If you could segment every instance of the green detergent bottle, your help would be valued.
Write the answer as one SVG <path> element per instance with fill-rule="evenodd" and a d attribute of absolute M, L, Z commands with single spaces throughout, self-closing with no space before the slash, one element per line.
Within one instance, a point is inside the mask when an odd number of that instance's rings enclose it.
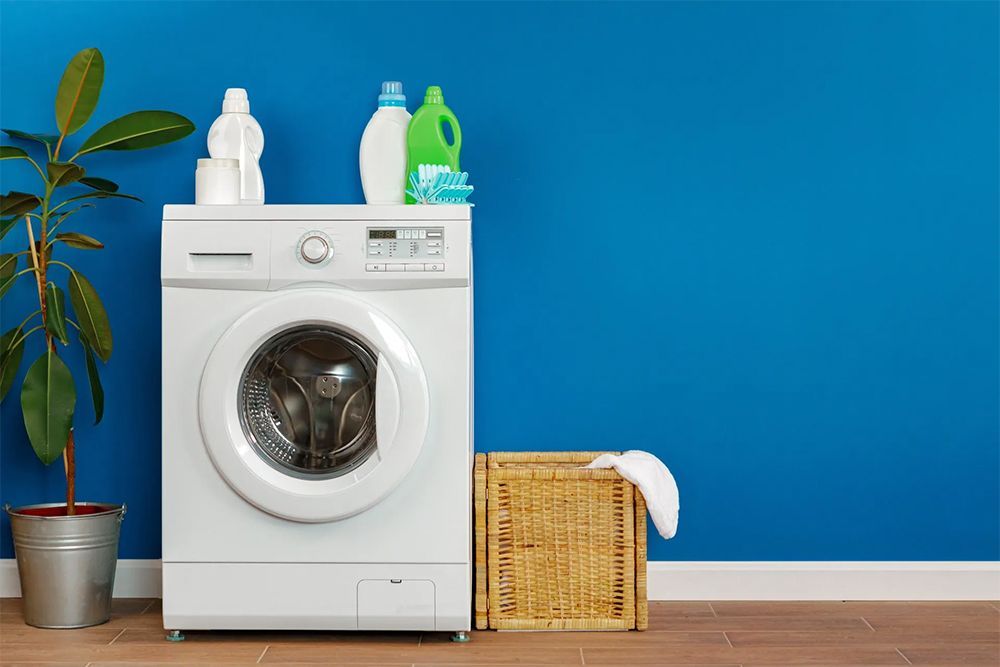
<path fill-rule="evenodd" d="M 423 105 L 417 109 L 409 123 L 407 134 L 407 146 L 408 156 L 407 179 L 410 173 L 417 171 L 418 164 L 428 164 L 447 165 L 455 172 L 459 172 L 459 155 L 462 143 L 462 136 L 457 117 L 445 104 L 441 88 L 437 86 L 429 86 L 426 91 Z M 453 143 L 448 143 L 443 130 L 444 122 L 450 125 L 453 137 Z M 406 204 L 412 204 L 416 201 L 407 193 Z"/>

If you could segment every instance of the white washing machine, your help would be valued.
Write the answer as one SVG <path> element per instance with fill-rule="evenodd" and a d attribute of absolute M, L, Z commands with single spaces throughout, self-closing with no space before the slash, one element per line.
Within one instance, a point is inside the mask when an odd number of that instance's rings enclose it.
<path fill-rule="evenodd" d="M 166 629 L 469 630 L 471 617 L 472 311 L 471 219 L 468 206 L 168 206 L 164 208 L 162 240 L 162 382 L 163 618 Z"/>

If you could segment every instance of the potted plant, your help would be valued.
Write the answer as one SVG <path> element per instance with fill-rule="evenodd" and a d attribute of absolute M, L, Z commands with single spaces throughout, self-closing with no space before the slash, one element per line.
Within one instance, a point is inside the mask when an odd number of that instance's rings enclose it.
<path fill-rule="evenodd" d="M 16 229 L 26 235 L 20 251 L 0 254 L 0 300 L 20 278 L 34 280 L 39 308 L 12 319 L 21 323 L 0 335 L 0 401 L 9 395 L 27 346 L 39 346 L 40 354 L 27 370 L 19 393 L 26 433 L 36 455 L 46 466 L 62 458 L 66 477 L 66 502 L 6 509 L 10 517 L 23 598 L 24 620 L 38 627 L 84 627 L 108 621 L 117 558 L 119 527 L 126 509 L 123 504 L 76 502 L 73 422 L 77 395 L 73 372 L 59 356 L 60 345 L 81 344 L 96 422 L 103 418 L 104 400 L 97 361 L 108 362 L 112 352 L 112 336 L 108 317 L 95 288 L 86 277 L 58 257 L 66 250 L 98 251 L 105 246 L 90 235 L 66 230 L 66 222 L 97 199 L 117 198 L 142 201 L 137 197 L 119 192 L 115 182 L 88 174 L 78 160 L 96 152 L 146 149 L 179 140 L 195 130 L 191 120 L 168 111 L 138 111 L 115 119 L 97 130 L 72 154 L 65 140 L 82 128 L 96 107 L 104 78 L 104 60 L 98 48 L 87 48 L 72 57 L 58 86 L 55 102 L 57 135 L 36 134 L 6 129 L 4 134 L 44 153 L 44 161 L 36 161 L 21 147 L 0 145 L 0 160 L 21 160 L 40 176 L 39 194 L 12 191 L 0 197 L 0 240 Z"/>

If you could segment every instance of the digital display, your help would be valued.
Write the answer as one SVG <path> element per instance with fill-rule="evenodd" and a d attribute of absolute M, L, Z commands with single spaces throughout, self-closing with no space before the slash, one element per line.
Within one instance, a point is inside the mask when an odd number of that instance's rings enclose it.
<path fill-rule="evenodd" d="M 397 239 L 397 234 L 396 230 L 369 230 L 369 239 Z"/>

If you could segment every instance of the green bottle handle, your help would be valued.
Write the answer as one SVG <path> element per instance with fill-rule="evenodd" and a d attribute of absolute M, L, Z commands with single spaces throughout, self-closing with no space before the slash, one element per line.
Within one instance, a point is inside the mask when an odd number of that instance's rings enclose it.
<path fill-rule="evenodd" d="M 451 157 L 455 170 L 459 170 L 459 156 L 462 144 L 462 134 L 460 126 L 456 117 L 452 114 L 446 114 L 442 113 L 438 117 L 436 125 L 438 134 L 442 145 L 445 146 Z M 447 121 L 452 128 L 454 141 L 452 144 L 448 144 L 443 129 L 443 121 Z"/>

